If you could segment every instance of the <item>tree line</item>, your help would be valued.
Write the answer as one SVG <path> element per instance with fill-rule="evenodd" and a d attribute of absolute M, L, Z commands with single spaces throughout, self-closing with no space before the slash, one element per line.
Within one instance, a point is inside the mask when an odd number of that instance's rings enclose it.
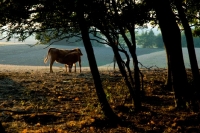
<path fill-rule="evenodd" d="M 149 30 L 151 31 L 147 31 L 140 33 L 136 34 L 136 39 L 137 45 L 143 48 L 164 48 L 164 45 L 162 35 L 161 33 L 155 34 L 153 30 Z M 181 33 L 181 37 L 182 47 L 187 47 L 187 42 L 185 34 L 182 31 Z M 194 43 L 194 47 L 199 48 L 200 46 L 200 38 L 197 36 L 193 36 Z"/>
<path fill-rule="evenodd" d="M 152 29 L 149 31 L 143 31 L 139 33 L 136 32 L 136 43 L 139 47 L 144 48 L 164 48 L 164 45 L 162 35 L 161 33 L 155 34 L 153 30 Z M 69 40 L 61 40 L 57 42 L 54 40 L 52 40 L 49 42 L 48 37 L 43 34 L 39 33 L 37 33 L 35 39 L 39 41 L 40 44 L 51 44 L 49 43 L 69 46 L 83 46 L 83 43 L 81 38 L 80 37 L 76 37 L 74 36 L 70 38 L 67 39 Z M 103 44 L 99 42 L 101 42 L 101 39 L 97 38 L 92 34 L 90 34 L 90 36 L 91 42 L 93 47 L 105 47 L 106 42 L 105 40 Z M 194 45 L 196 48 L 200 48 L 200 40 L 199 36 L 193 36 L 194 44 Z M 185 34 L 182 31 L 181 33 L 181 37 L 182 47 L 187 47 L 187 43 Z M 119 36 L 119 44 L 120 42 L 122 46 L 127 47 L 126 44 L 121 36 Z M 128 38 L 132 38 L 130 36 L 130 33 L 128 33 L 127 36 Z M 105 37 L 102 35 L 98 33 L 96 33 L 100 35 L 97 36 Z M 40 38 L 43 37 L 43 39 Z M 95 40 L 92 40 L 93 39 Z M 96 41 L 97 40 L 99 41 Z"/>
<path fill-rule="evenodd" d="M 162 36 L 162 40 L 158 39 L 163 42 L 166 53 L 168 68 L 168 75 L 166 84 L 168 88 L 174 91 L 174 106 L 180 109 L 191 108 L 199 108 L 200 84 L 199 71 L 196 58 L 195 49 L 195 45 L 193 37 L 193 33 L 190 26 L 193 25 L 195 30 L 195 35 L 199 36 L 199 13 L 200 1 L 196 0 L 150 0 L 133 1 L 129 0 L 121 0 L 117 1 L 113 0 L 89 0 L 85 1 L 81 0 L 71 0 L 67 1 L 63 0 L 56 1 L 50 0 L 31 0 L 27 1 L 15 0 L 5 0 L 0 3 L 1 7 L 0 10 L 0 24 L 1 32 L 6 32 L 8 41 L 13 34 L 19 34 L 19 40 L 24 40 L 29 36 L 36 33 L 38 34 L 47 33 L 48 39 L 47 41 L 56 40 L 66 40 L 74 36 L 79 37 L 82 39 L 87 55 L 90 68 L 95 86 L 98 99 L 106 118 L 114 122 L 122 122 L 121 118 L 115 114 L 109 104 L 105 94 L 97 65 L 93 48 L 91 41 L 94 40 L 100 43 L 109 45 L 112 49 L 116 59 L 117 64 L 129 91 L 130 98 L 133 101 L 135 110 L 140 111 L 142 107 L 142 75 L 138 66 L 138 62 L 136 52 L 137 37 L 136 32 L 137 27 L 144 26 L 149 22 L 153 27 L 158 25 L 161 31 Z M 182 29 L 184 29 L 187 45 L 193 79 L 193 89 L 189 84 L 183 58 L 182 48 L 181 33 Z M 122 40 L 128 48 L 130 55 L 129 55 L 120 42 Z M 123 53 L 128 60 L 124 61 L 119 53 Z M 133 71 L 130 67 L 130 63 L 134 64 Z M 147 36 L 148 40 L 153 39 L 151 36 Z M 91 38 L 89 34 L 93 34 L 95 38 Z M 145 42 L 145 47 L 150 42 Z M 41 40 L 44 38 L 41 35 Z M 131 62 L 130 58 L 134 59 Z M 153 33 L 147 33 L 151 35 Z"/>

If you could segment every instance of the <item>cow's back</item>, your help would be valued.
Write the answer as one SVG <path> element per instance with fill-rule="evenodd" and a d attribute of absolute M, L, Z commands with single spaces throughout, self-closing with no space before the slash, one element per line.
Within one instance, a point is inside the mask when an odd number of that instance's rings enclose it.
<path fill-rule="evenodd" d="M 52 49 L 48 52 L 51 52 L 49 53 L 52 59 L 58 61 L 59 63 L 60 58 L 62 58 L 70 51 L 68 50 L 63 50 L 54 48 L 50 48 Z"/>
<path fill-rule="evenodd" d="M 77 52 L 71 52 L 68 54 L 64 56 L 66 57 L 62 58 L 62 61 L 60 61 L 64 64 L 68 64 L 69 65 L 75 63 L 80 60 L 80 54 Z"/>
<path fill-rule="evenodd" d="M 51 56 L 51 60 L 54 61 L 56 61 L 62 64 L 71 64 L 75 63 L 80 60 L 80 56 L 82 56 L 82 54 L 80 50 L 81 49 L 75 48 L 77 49 L 68 50 L 64 49 L 50 48 L 49 51 L 49 55 Z"/>

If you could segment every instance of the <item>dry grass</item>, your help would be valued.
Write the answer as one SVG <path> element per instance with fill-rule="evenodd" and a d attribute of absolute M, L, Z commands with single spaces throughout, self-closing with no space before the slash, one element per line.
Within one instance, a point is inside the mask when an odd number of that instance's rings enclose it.
<path fill-rule="evenodd" d="M 104 89 L 108 100 L 112 108 L 117 115 L 124 120 L 124 124 L 115 125 L 105 120 L 99 104 L 91 74 L 88 70 L 81 73 L 66 73 L 59 69 L 54 73 L 49 74 L 49 70 L 45 69 L 40 71 L 36 70 L 26 71 L 1 71 L 0 74 L 0 120 L 8 133 L 25 133 L 33 132 L 44 133 L 48 132 L 53 133 L 90 132 L 118 132 L 122 133 L 131 132 L 163 132 L 167 133 L 176 132 L 190 132 L 188 131 L 200 132 L 200 114 L 189 110 L 185 111 L 180 111 L 174 110 L 174 105 L 173 92 L 162 89 L 166 78 L 166 71 L 162 70 L 142 71 L 144 75 L 144 83 L 145 95 L 142 99 L 142 109 L 139 113 L 134 111 L 133 103 L 128 100 L 128 90 L 120 73 L 106 70 L 100 72 Z"/>

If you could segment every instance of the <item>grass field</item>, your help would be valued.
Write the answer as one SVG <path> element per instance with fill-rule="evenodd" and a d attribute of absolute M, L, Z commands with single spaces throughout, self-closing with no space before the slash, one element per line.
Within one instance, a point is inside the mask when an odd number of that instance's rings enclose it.
<path fill-rule="evenodd" d="M 9 44 L 11 45 L 1 45 L 0 48 L 0 64 L 18 65 L 35 66 L 49 66 L 49 63 L 45 64 L 44 64 L 43 60 L 45 57 L 47 53 L 49 46 L 47 49 L 46 46 L 42 45 L 31 47 L 29 45 L 23 44 L 17 44 L 13 45 Z M 142 67 L 151 67 L 166 68 L 166 55 L 164 50 L 162 49 L 157 49 L 141 48 L 137 48 L 137 52 L 138 60 L 142 65 L 139 66 Z M 111 48 L 99 47 L 94 47 L 94 51 L 96 60 L 99 67 L 102 66 L 107 66 L 105 67 L 111 66 L 112 68 L 113 64 L 113 56 L 114 56 Z M 84 67 L 88 67 L 89 65 L 86 52 L 84 48 L 85 47 L 80 47 L 81 50 L 83 54 L 82 58 L 81 56 L 82 62 L 82 66 Z M 186 48 L 183 48 L 184 58 L 186 68 L 190 68 L 188 53 Z M 73 46 L 69 46 L 67 47 L 63 45 L 53 45 L 49 47 L 52 47 L 63 49 L 71 49 L 75 48 Z M 196 48 L 196 52 L 197 60 L 200 67 L 200 48 Z M 63 66 L 63 64 L 55 63 L 54 62 L 54 66 Z M 121 54 L 123 59 L 125 59 L 125 55 Z M 132 68 L 132 62 L 130 65 L 131 65 Z"/>
<path fill-rule="evenodd" d="M 24 45 L 17 44 L 15 45 L 6 45 L 0 46 L 0 64 L 19 65 L 38 66 L 47 66 L 50 64 L 44 64 L 43 60 L 47 53 L 49 46 L 48 48 L 44 48 L 47 46 L 42 45 L 31 47 L 28 45 L 22 44 Z M 94 47 L 94 51 L 96 60 L 97 61 L 97 65 L 100 66 L 112 63 L 113 61 L 113 56 L 114 56 L 111 48 L 99 47 Z M 161 51 L 161 49 L 138 49 L 137 52 L 138 56 L 146 54 L 149 54 L 154 52 Z M 82 66 L 84 67 L 88 67 L 89 65 L 86 52 L 84 47 L 80 47 L 81 50 L 83 54 L 82 58 L 81 56 L 82 62 Z M 72 49 L 76 47 L 70 46 L 67 47 L 63 45 L 53 45 L 49 47 L 53 47 L 61 49 Z M 56 63 L 55 62 L 54 66 L 63 66 L 62 64 Z M 122 59 L 126 57 L 122 55 Z"/>
<path fill-rule="evenodd" d="M 161 69 L 143 70 L 142 72 L 144 76 L 144 96 L 141 97 L 142 103 L 142 109 L 139 111 L 135 111 L 133 103 L 129 99 L 128 90 L 120 73 L 111 71 L 100 71 L 102 83 L 108 102 L 113 110 L 123 121 L 122 123 L 118 124 L 108 121 L 104 117 L 98 99 L 90 71 L 85 71 L 81 73 L 69 73 L 67 74 L 63 71 L 59 71 L 50 74 L 49 71 L 39 69 L 30 71 L 26 70 L 10 71 L 0 72 L 0 120 L 7 133 L 81 133 L 79 132 L 86 133 L 133 133 L 137 132 L 138 133 L 161 133 L 192 132 L 200 132 L 200 113 L 189 110 L 176 110 L 174 107 L 174 96 L 172 91 L 165 90 L 163 85 L 164 85 L 167 75 L 166 70 Z"/>
<path fill-rule="evenodd" d="M 174 96 L 172 91 L 166 90 L 164 85 L 167 75 L 166 69 L 157 68 L 166 63 L 165 55 L 163 50 L 155 49 L 138 49 L 138 60 L 147 68 L 152 66 L 156 69 L 141 69 L 144 76 L 144 96 L 141 97 L 142 103 L 142 109 L 135 112 L 133 103 L 129 99 L 128 90 L 121 74 L 117 71 L 113 72 L 111 63 L 113 57 L 111 49 L 107 48 L 94 48 L 96 58 L 99 65 L 102 83 L 108 102 L 113 110 L 124 122 L 119 124 L 112 123 L 104 118 L 98 99 L 93 81 L 92 76 L 88 67 L 86 54 L 83 48 L 82 49 L 84 56 L 82 57 L 84 69 L 82 73 L 66 73 L 61 64 L 56 64 L 53 68 L 55 73 L 49 73 L 49 66 L 43 64 L 43 59 L 47 51 L 43 46 L 29 48 L 27 45 L 9 45 L 7 46 L 0 46 L 0 64 L 5 64 L 0 66 L 0 120 L 7 133 L 75 133 L 84 132 L 94 133 L 98 132 L 123 133 L 145 133 L 155 132 L 159 133 L 163 132 L 167 133 L 176 132 L 200 132 L 200 113 L 189 110 L 176 110 L 174 107 Z M 200 50 L 196 48 L 197 56 L 199 59 Z M 187 70 L 189 79 L 191 79 L 191 72 Z M 188 58 L 185 54 L 185 59 L 188 63 Z M 63 46 L 58 47 L 63 49 Z M 187 51 L 183 49 L 184 53 Z"/>

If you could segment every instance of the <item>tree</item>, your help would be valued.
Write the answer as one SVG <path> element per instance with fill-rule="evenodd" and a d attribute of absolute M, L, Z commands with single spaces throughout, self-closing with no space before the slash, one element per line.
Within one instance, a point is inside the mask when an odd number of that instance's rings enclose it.
<path fill-rule="evenodd" d="M 98 9 L 91 12 L 95 14 L 91 15 L 91 16 L 98 15 L 100 17 L 96 19 L 95 25 L 96 23 L 95 27 L 97 27 L 107 38 L 111 47 L 112 47 L 114 53 L 120 70 L 124 78 L 129 89 L 131 95 L 133 99 L 135 108 L 139 110 L 141 106 L 140 95 L 140 81 L 138 63 L 136 53 L 135 31 L 135 25 L 138 24 L 142 24 L 149 19 L 145 19 L 143 18 L 148 18 L 149 14 L 148 13 L 148 9 L 145 5 L 141 4 L 137 4 L 133 1 L 125 1 L 120 3 L 120 1 L 115 2 L 113 0 L 111 4 L 108 0 L 108 2 L 104 4 L 109 6 L 104 6 L 100 8 L 105 10 L 105 12 L 109 12 L 108 14 L 98 14 Z M 120 44 L 119 43 L 119 48 L 117 47 L 115 41 L 117 40 L 118 42 L 118 34 L 120 34 L 126 43 L 126 44 L 133 59 L 134 71 L 134 79 L 133 79 L 129 65 L 130 59 L 126 51 L 122 48 Z M 124 53 L 127 57 L 127 61 L 125 62 L 122 60 L 120 56 L 119 51 Z M 126 37 L 126 31 L 130 31 L 131 38 Z M 144 8 L 144 12 L 139 11 Z M 92 6 L 91 9 L 95 7 L 96 6 Z M 97 5 L 101 5 L 100 3 Z M 98 23 L 99 21 L 100 19 L 100 23 Z M 126 71 L 127 68 L 127 73 Z"/>
<path fill-rule="evenodd" d="M 192 31 L 189 25 L 189 22 L 188 22 L 186 14 L 185 15 L 184 10 L 182 6 L 182 0 L 176 0 L 175 3 L 176 7 L 178 11 L 179 16 L 182 24 L 184 28 L 184 30 L 186 37 L 187 45 L 189 56 L 191 67 L 194 83 L 195 89 L 196 90 L 192 93 L 194 94 L 198 92 L 196 91 L 200 92 L 199 90 L 200 86 L 200 78 L 198 65 L 195 52 L 194 43 L 192 33 Z M 194 99 L 193 101 L 193 105 L 195 101 L 196 102 Z"/>
<path fill-rule="evenodd" d="M 155 40 L 156 41 L 155 39 L 156 37 L 153 31 L 154 30 L 150 30 L 148 33 L 147 31 L 141 34 L 142 35 L 138 37 L 137 41 L 138 45 L 142 45 L 143 48 L 153 48 L 157 45 L 156 44 Z"/>
<path fill-rule="evenodd" d="M 157 34 L 159 35 L 156 35 L 155 42 L 155 47 L 160 48 L 164 48 L 163 39 L 161 34 Z"/>
<path fill-rule="evenodd" d="M 84 18 L 84 15 L 83 10 L 81 10 L 84 6 L 82 1 L 79 1 L 77 5 L 77 11 L 78 23 L 79 23 L 82 36 L 85 48 L 88 55 L 88 59 L 90 67 L 92 74 L 94 80 L 97 93 L 102 109 L 104 112 L 105 116 L 114 122 L 118 122 L 119 120 L 118 116 L 114 114 L 114 113 L 111 108 L 107 100 L 106 101 L 106 96 L 101 83 L 100 75 L 98 70 L 97 65 L 95 58 L 95 56 L 93 50 L 88 31 L 89 27 L 88 27 L 86 22 Z"/>
<path fill-rule="evenodd" d="M 123 49 L 119 49 L 120 45 L 119 48 L 116 44 L 116 40 L 118 43 L 118 36 L 119 32 L 113 27 L 118 27 L 120 26 L 115 23 L 115 17 L 108 15 L 110 14 L 99 14 L 98 15 L 98 10 L 95 9 L 93 12 L 91 12 L 90 16 L 93 16 L 95 14 L 99 16 L 96 21 L 96 19 L 94 19 L 95 23 L 94 27 L 95 26 L 96 27 L 105 35 L 109 42 L 109 44 L 112 48 L 120 70 L 122 74 L 125 79 L 125 81 L 129 89 L 129 91 L 132 99 L 133 98 L 134 100 L 135 108 L 140 108 L 140 106 L 137 106 L 137 99 L 134 99 L 135 97 L 134 91 L 131 84 L 132 84 L 132 80 L 130 81 L 127 74 L 126 73 L 125 67 L 125 63 L 122 59 L 119 53 L 119 50 L 127 55 L 125 50 L 121 47 Z M 97 5 L 102 5 L 102 7 L 100 7 L 106 11 L 103 12 L 107 12 L 109 10 L 115 12 L 114 10 L 116 9 L 109 7 L 116 2 L 111 3 L 107 3 L 107 5 L 112 4 L 108 7 L 104 6 L 104 4 L 100 3 Z M 107 21 L 104 17 L 109 18 Z M 128 56 L 127 61 L 129 61 L 130 60 Z M 99 23 L 99 21 L 98 19 L 101 18 L 101 20 Z M 130 79 L 132 79 L 132 76 L 130 75 L 131 76 Z M 91 8 L 96 6 L 94 5 Z M 112 23 L 112 27 L 111 25 Z"/>
<path fill-rule="evenodd" d="M 180 30 L 176 22 L 176 20 L 171 8 L 168 0 L 154 0 L 154 7 L 156 12 L 156 16 L 159 22 L 159 24 L 163 38 L 164 43 L 166 50 L 167 56 L 168 54 L 169 65 L 171 69 L 173 84 L 173 88 L 175 93 L 175 97 L 176 105 L 178 108 L 184 108 L 186 107 L 188 83 L 187 79 L 187 75 L 185 69 L 183 58 L 181 43 L 181 39 Z"/>
<path fill-rule="evenodd" d="M 193 34 L 195 36 L 200 36 L 200 22 L 199 20 L 200 16 L 199 11 L 200 5 L 200 1 L 196 0 L 189 0 L 185 1 L 182 1 L 182 5 L 184 8 L 184 13 L 186 14 L 188 22 L 189 22 L 190 26 L 192 26 Z"/>

